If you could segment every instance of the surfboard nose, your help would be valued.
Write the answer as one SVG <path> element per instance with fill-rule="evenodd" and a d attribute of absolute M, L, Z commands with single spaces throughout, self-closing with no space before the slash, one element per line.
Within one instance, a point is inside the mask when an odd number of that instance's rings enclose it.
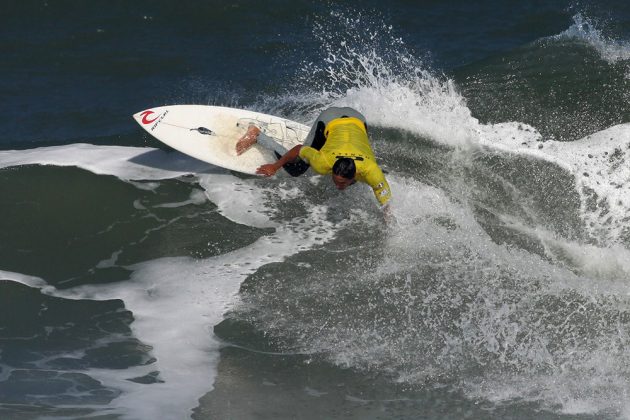
<path fill-rule="evenodd" d="M 133 115 L 133 118 L 142 126 L 149 125 L 156 121 L 159 117 L 159 113 L 152 109 L 148 109 L 139 112 Z"/>
<path fill-rule="evenodd" d="M 139 112 L 138 112 L 132 115 L 133 118 L 138 122 L 140 122 L 142 118 L 142 113 L 150 110 L 144 110 Z"/>

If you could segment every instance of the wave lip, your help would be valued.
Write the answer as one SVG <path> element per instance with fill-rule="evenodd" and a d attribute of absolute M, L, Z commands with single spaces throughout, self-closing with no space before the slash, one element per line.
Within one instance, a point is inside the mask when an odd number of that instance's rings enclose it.
<path fill-rule="evenodd" d="M 552 39 L 559 40 L 577 40 L 586 43 L 595 49 L 606 62 L 613 64 L 622 61 L 630 60 L 630 41 L 620 41 L 612 39 L 604 35 L 601 29 L 590 19 L 579 13 L 573 16 L 574 24 L 561 33 L 552 37 Z"/>

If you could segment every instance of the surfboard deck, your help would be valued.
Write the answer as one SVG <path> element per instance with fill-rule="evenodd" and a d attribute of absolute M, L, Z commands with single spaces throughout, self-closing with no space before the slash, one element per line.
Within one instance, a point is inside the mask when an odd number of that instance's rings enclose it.
<path fill-rule="evenodd" d="M 132 115 L 138 124 L 156 139 L 181 152 L 200 160 L 228 169 L 247 174 L 254 174 L 259 166 L 276 161 L 276 157 L 271 150 L 257 144 L 238 157 L 235 150 L 236 142 L 246 131 L 250 124 L 255 124 L 268 136 L 272 137 L 288 149 L 302 143 L 310 128 L 302 124 L 282 118 L 252 111 L 226 107 L 195 105 L 174 105 L 151 108 Z"/>

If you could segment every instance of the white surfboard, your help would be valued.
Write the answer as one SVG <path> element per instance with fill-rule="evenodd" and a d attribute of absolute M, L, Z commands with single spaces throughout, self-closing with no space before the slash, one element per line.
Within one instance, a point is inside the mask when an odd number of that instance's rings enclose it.
<path fill-rule="evenodd" d="M 136 113 L 133 117 L 145 130 L 157 139 L 173 148 L 190 156 L 217 166 L 248 174 L 254 174 L 259 166 L 276 161 L 276 157 L 271 150 L 257 144 L 238 157 L 235 150 L 236 142 L 246 131 L 250 124 L 255 124 L 268 136 L 273 137 L 288 150 L 297 144 L 301 144 L 308 133 L 309 127 L 291 120 L 251 111 L 225 107 L 194 105 L 174 105 L 152 108 Z"/>

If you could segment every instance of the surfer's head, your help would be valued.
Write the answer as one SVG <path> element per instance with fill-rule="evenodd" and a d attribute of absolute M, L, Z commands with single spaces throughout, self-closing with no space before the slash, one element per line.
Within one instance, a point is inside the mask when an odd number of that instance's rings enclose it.
<path fill-rule="evenodd" d="M 342 190 L 355 183 L 356 167 L 353 159 L 349 158 L 339 158 L 333 166 L 332 171 L 332 177 L 337 189 Z"/>

